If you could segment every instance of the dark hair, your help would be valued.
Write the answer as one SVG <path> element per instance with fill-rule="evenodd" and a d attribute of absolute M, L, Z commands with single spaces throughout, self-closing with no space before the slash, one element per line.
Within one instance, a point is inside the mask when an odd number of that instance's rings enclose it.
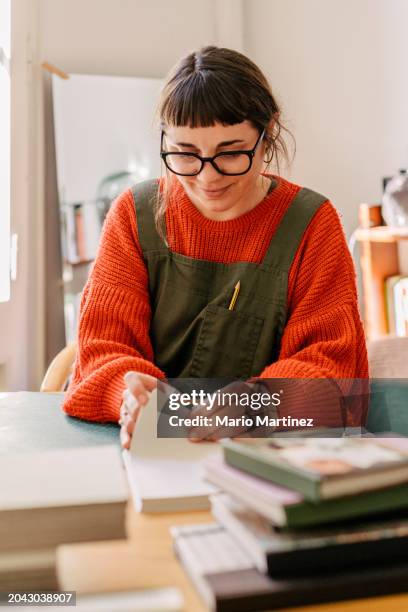
<path fill-rule="evenodd" d="M 232 125 L 248 120 L 260 131 L 266 129 L 265 139 L 268 158 L 266 162 L 269 166 L 274 159 L 279 173 L 279 160 L 281 156 L 289 163 L 289 153 L 281 132 L 291 133 L 282 125 L 280 118 L 280 110 L 266 78 L 256 64 L 244 55 L 234 50 L 212 46 L 206 46 L 182 58 L 170 72 L 161 93 L 157 114 L 162 127 L 171 126 L 207 127 L 219 123 L 226 125 Z M 168 201 L 169 193 L 168 186 L 156 201 L 155 208 L 156 224 L 160 232 Z M 273 121 L 272 128 L 268 125 Z"/>

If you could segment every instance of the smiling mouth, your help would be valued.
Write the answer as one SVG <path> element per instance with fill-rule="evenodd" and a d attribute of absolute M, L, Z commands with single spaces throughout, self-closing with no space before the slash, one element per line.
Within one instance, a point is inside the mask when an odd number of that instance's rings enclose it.
<path fill-rule="evenodd" d="M 225 187 L 217 190 L 210 190 L 202 188 L 202 190 L 206 195 L 210 197 L 214 197 L 222 195 L 228 188 L 229 190 L 230 185 L 229 185 Z"/>

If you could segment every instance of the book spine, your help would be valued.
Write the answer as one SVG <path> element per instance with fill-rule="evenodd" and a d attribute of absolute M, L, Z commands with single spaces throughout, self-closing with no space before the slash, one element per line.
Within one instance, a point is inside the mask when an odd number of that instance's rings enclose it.
<path fill-rule="evenodd" d="M 288 470 L 278 465 L 265 462 L 264 460 L 254 455 L 244 454 L 241 450 L 236 449 L 229 445 L 223 447 L 225 462 L 234 467 L 279 485 L 296 490 L 303 494 L 306 498 L 312 501 L 320 501 L 321 497 L 319 483 L 306 478 L 302 475 Z"/>
<path fill-rule="evenodd" d="M 69 263 L 73 264 L 79 262 L 79 257 L 77 248 L 76 229 L 75 210 L 74 205 L 65 205 L 63 210 L 63 214 L 65 230 L 64 242 L 65 246 L 66 260 Z"/>
<path fill-rule="evenodd" d="M 76 243 L 78 256 L 80 261 L 86 261 L 86 245 L 85 226 L 83 212 L 83 205 L 79 204 L 74 206 L 75 221 L 76 239 Z"/>
<path fill-rule="evenodd" d="M 326 575 L 324 580 L 313 577 L 280 580 L 276 581 L 270 578 L 270 584 L 258 589 L 248 587 L 246 592 L 242 585 L 259 584 L 260 581 L 256 574 L 256 570 L 229 572 L 222 575 L 212 575 L 206 576 L 207 581 L 212 589 L 216 603 L 215 612 L 249 612 L 255 610 L 266 610 L 336 602 L 353 599 L 358 599 L 397 593 L 406 593 L 406 587 L 408 576 L 408 566 L 404 564 L 387 567 L 369 568 L 353 572 L 346 572 L 336 575 Z M 367 608 L 364 602 L 361 609 Z"/>
<path fill-rule="evenodd" d="M 268 574 L 272 577 L 301 576 L 308 572 L 312 573 L 324 571 L 328 566 L 331 570 L 347 570 L 362 566 L 369 567 L 382 564 L 401 562 L 405 564 L 408 560 L 408 537 L 394 537 L 381 540 L 371 540 L 335 545 L 330 545 L 313 548 L 304 548 L 289 552 L 267 553 Z"/>
<path fill-rule="evenodd" d="M 404 329 L 404 335 L 408 337 L 408 292 L 407 281 L 408 279 L 404 278 L 403 282 L 402 295 L 402 307 L 403 311 Z"/>
<path fill-rule="evenodd" d="M 394 275 L 387 278 L 384 285 L 387 320 L 387 326 L 389 334 L 396 334 L 395 311 L 395 297 L 394 292 L 396 284 L 401 277 L 401 275 Z"/>
<path fill-rule="evenodd" d="M 401 277 L 395 285 L 394 289 L 395 303 L 395 326 L 396 336 L 403 337 L 407 335 L 407 284 L 407 277 Z"/>

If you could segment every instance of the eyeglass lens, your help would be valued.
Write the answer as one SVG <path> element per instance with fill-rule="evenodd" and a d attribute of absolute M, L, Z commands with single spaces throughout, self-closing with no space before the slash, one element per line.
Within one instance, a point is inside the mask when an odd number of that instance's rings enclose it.
<path fill-rule="evenodd" d="M 214 163 L 221 172 L 227 174 L 236 174 L 245 173 L 249 168 L 252 162 L 247 154 L 239 154 L 233 155 L 230 154 L 226 155 L 220 154 L 214 159 Z M 177 153 L 171 153 L 166 156 L 166 162 L 170 170 L 172 170 L 177 173 L 187 175 L 193 175 L 200 172 L 202 164 L 201 160 L 192 155 L 181 155 Z"/>

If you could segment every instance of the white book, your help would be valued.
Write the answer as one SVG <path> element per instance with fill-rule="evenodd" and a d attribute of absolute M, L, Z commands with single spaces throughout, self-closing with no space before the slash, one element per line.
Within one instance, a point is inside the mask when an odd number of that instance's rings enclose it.
<path fill-rule="evenodd" d="M 182 594 L 180 590 L 174 587 L 168 587 L 164 588 L 157 588 L 126 591 L 94 593 L 87 595 L 78 595 L 76 598 L 75 612 L 177 612 L 182 612 L 185 608 Z M 22 612 L 29 610 L 35 612 L 44 612 L 44 606 L 18 606 L 12 605 L 13 609 Z M 52 612 L 61 612 L 61 605 L 58 606 L 46 605 L 45 610 Z"/>
<path fill-rule="evenodd" d="M 397 336 L 402 337 L 407 336 L 408 320 L 408 278 L 402 275 L 401 278 L 395 283 L 394 288 L 395 314 L 395 331 Z"/>
<path fill-rule="evenodd" d="M 183 597 L 179 589 L 172 587 L 162 588 L 146 589 L 131 591 L 84 595 L 77 597 L 75 611 L 78 612 L 112 612 L 113 609 L 116 612 L 181 612 L 184 608 Z"/>
<path fill-rule="evenodd" d="M 126 538 L 125 513 L 129 492 L 118 446 L 111 445 L 99 446 L 51 450 L 0 456 L 0 552 L 53 547 L 63 543 Z"/>
<path fill-rule="evenodd" d="M 150 395 L 148 404 L 142 408 L 133 434 L 130 450 L 125 450 L 123 454 L 129 482 L 136 509 L 142 512 L 164 512 L 197 510 L 210 508 L 209 495 L 215 491 L 214 486 L 205 481 L 201 460 L 212 454 L 221 454 L 217 443 L 193 443 L 184 438 L 157 438 L 157 390 Z"/>

